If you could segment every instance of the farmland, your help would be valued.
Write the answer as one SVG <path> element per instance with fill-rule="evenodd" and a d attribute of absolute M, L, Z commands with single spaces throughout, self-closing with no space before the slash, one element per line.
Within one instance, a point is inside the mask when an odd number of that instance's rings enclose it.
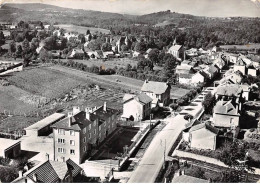
<path fill-rule="evenodd" d="M 89 30 L 90 30 L 91 33 L 100 32 L 105 34 L 109 34 L 110 32 L 109 30 L 100 28 L 90 27 L 79 26 L 73 25 L 59 24 L 57 25 L 53 25 L 56 27 L 63 28 L 68 32 L 77 32 L 82 34 L 86 34 L 86 31 Z"/>
<path fill-rule="evenodd" d="M 31 93 L 51 99 L 58 97 L 69 91 L 70 89 L 75 87 L 81 84 L 86 83 L 82 80 L 76 79 L 75 78 L 68 75 L 65 75 L 61 73 L 51 71 L 44 68 L 33 68 L 33 69 L 22 71 L 24 72 L 17 73 L 12 76 L 8 77 L 7 76 L 7 80 L 16 86 Z"/>
<path fill-rule="evenodd" d="M 100 59 L 84 60 L 72 60 L 75 62 L 81 63 L 86 65 L 90 67 L 90 66 L 94 65 L 98 66 L 102 66 L 106 68 L 105 69 L 109 68 L 113 68 L 117 66 L 118 68 L 122 67 L 125 68 L 129 63 L 131 66 L 135 66 L 137 65 L 137 61 L 126 58 L 116 58 L 114 59 L 110 59 L 106 61 Z M 61 60 L 64 61 L 68 61 L 65 59 Z"/>

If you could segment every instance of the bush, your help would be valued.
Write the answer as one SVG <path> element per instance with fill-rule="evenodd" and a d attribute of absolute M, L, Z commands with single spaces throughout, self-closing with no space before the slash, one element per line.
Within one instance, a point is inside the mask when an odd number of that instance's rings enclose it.
<path fill-rule="evenodd" d="M 170 104 L 170 107 L 174 110 L 176 110 L 177 109 L 179 105 L 174 103 Z"/>
<path fill-rule="evenodd" d="M 193 116 L 189 114 L 186 114 L 184 117 L 185 120 L 192 120 L 193 118 Z"/>

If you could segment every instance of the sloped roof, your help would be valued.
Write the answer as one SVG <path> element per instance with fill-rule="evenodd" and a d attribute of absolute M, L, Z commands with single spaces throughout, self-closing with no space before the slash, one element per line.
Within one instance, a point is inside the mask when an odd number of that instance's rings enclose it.
<path fill-rule="evenodd" d="M 0 145 L 1 143 L 0 148 L 0 153 L 1 155 L 3 151 L 14 145 L 18 143 L 20 143 L 20 141 L 16 140 L 8 139 L 4 138 L 0 138 Z"/>
<path fill-rule="evenodd" d="M 55 113 L 41 120 L 30 126 L 24 129 L 27 130 L 39 130 L 43 128 L 64 117 L 66 115 L 59 113 Z"/>
<path fill-rule="evenodd" d="M 167 83 L 163 82 L 148 81 L 146 80 L 143 85 L 141 89 L 141 91 L 146 92 L 152 92 L 156 94 L 161 94 L 165 92 L 169 86 Z"/>
<path fill-rule="evenodd" d="M 217 90 L 216 94 L 218 95 L 233 96 L 238 97 L 242 94 L 243 90 L 238 84 L 232 84 L 230 85 L 221 85 L 217 87 Z"/>
<path fill-rule="evenodd" d="M 136 95 L 126 94 L 123 99 L 125 98 L 124 103 L 128 102 L 129 101 L 134 99 L 140 103 L 142 104 L 146 104 L 153 101 L 153 99 L 144 93 L 140 93 L 142 94 Z"/>
<path fill-rule="evenodd" d="M 48 160 L 34 167 L 24 174 L 26 176 L 33 180 L 33 175 L 36 174 L 37 176 L 37 182 L 44 183 L 54 183 L 60 181 L 58 180 L 63 180 L 68 172 L 69 169 L 73 170 L 72 171 L 72 176 L 75 177 L 83 169 L 76 164 L 76 163 L 69 159 L 65 162 L 52 161 Z"/>
<path fill-rule="evenodd" d="M 230 99 L 230 101 L 226 101 L 220 100 L 222 101 L 218 101 L 214 108 L 214 113 L 229 115 L 239 115 L 239 114 L 236 109 L 234 105 L 232 103 Z"/>
<path fill-rule="evenodd" d="M 204 128 L 210 131 L 215 134 L 218 134 L 219 130 L 211 125 L 204 123 L 200 124 L 199 124 L 192 127 L 189 132 L 191 132 L 199 130 Z"/>
<path fill-rule="evenodd" d="M 172 183 L 208 183 L 208 181 L 203 179 L 198 178 L 186 175 L 182 175 L 180 176 L 175 177 L 172 179 Z"/>
<path fill-rule="evenodd" d="M 171 51 L 179 51 L 181 49 L 182 45 L 180 45 L 174 44 L 176 45 L 172 45 L 169 49 Z"/>
<path fill-rule="evenodd" d="M 181 65 L 177 65 L 176 70 L 176 71 L 179 70 L 187 70 L 187 71 L 191 70 L 192 66 L 187 64 L 183 64 Z"/>
<path fill-rule="evenodd" d="M 180 73 L 179 76 L 179 78 L 191 79 L 194 74 L 188 74 Z"/>

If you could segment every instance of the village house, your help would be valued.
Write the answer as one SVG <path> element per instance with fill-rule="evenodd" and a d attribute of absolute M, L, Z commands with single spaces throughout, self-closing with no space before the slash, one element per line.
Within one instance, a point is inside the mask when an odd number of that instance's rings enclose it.
<path fill-rule="evenodd" d="M 0 157 L 14 159 L 12 158 L 17 158 L 21 153 L 21 142 L 17 140 L 6 139 L 4 138 L 0 138 Z"/>
<path fill-rule="evenodd" d="M 243 78 L 241 73 L 239 71 L 233 72 L 233 69 L 232 71 L 228 71 L 225 73 L 223 78 L 219 81 L 215 81 L 214 84 L 215 86 L 220 85 L 238 84 L 241 84 L 242 80 L 242 78 Z"/>
<path fill-rule="evenodd" d="M 207 76 L 203 71 L 200 71 L 194 74 L 179 74 L 178 79 L 179 84 L 187 85 L 196 86 L 201 83 L 202 83 L 206 82 Z"/>
<path fill-rule="evenodd" d="M 168 82 L 158 82 L 145 80 L 145 81 L 141 89 L 141 91 L 150 97 L 154 100 L 154 99 L 158 99 L 159 101 L 159 106 L 162 107 L 168 105 L 170 102 L 170 93 L 171 87 Z"/>
<path fill-rule="evenodd" d="M 19 177 L 15 179 L 12 183 L 68 183 L 79 182 L 83 180 L 86 182 L 87 178 L 83 169 L 73 161 L 69 159 L 65 161 L 55 161 L 47 160 L 40 163 L 34 167 L 28 170 L 27 172 L 23 173 L 23 170 L 19 171 Z M 48 154 L 45 155 L 48 156 Z"/>
<path fill-rule="evenodd" d="M 189 64 L 182 63 L 181 65 L 177 65 L 175 70 L 176 74 L 185 74 L 194 73 L 193 66 Z"/>
<path fill-rule="evenodd" d="M 168 53 L 172 54 L 176 59 L 180 61 L 182 59 L 180 59 L 182 56 L 184 52 L 184 49 L 182 45 L 180 45 L 176 44 L 176 38 L 172 46 L 168 49 Z"/>
<path fill-rule="evenodd" d="M 218 129 L 209 124 L 204 123 L 193 126 L 189 131 L 189 135 L 190 147 L 192 148 L 203 149 L 216 150 L 217 139 L 218 133 L 219 132 Z"/>
<path fill-rule="evenodd" d="M 70 53 L 69 58 L 79 58 L 77 57 L 82 58 L 83 58 L 85 53 L 83 53 L 85 52 L 81 49 L 74 48 L 73 50 L 72 48 L 71 55 Z"/>
<path fill-rule="evenodd" d="M 235 103 L 240 105 L 240 111 L 241 109 L 241 102 L 243 91 L 243 90 L 240 85 L 236 84 L 232 84 L 228 85 L 221 85 L 217 87 L 216 95 L 216 99 L 218 100 L 222 99 L 227 100 L 234 100 Z"/>
<path fill-rule="evenodd" d="M 124 98 L 123 99 L 123 115 L 120 117 L 124 120 L 127 120 L 138 121 L 142 120 L 150 116 L 151 110 L 151 106 L 153 99 L 147 95 L 143 93 L 142 93 L 138 95 L 129 94 L 125 94 Z"/>
<path fill-rule="evenodd" d="M 234 68 L 234 72 L 239 71 L 244 75 L 246 75 L 246 65 L 244 61 L 240 58 L 234 65 L 233 70 Z"/>
<path fill-rule="evenodd" d="M 211 79 L 215 78 L 218 73 L 218 69 L 213 65 L 210 65 L 210 66 L 204 69 L 203 72 L 207 74 L 209 79 Z"/>
<path fill-rule="evenodd" d="M 105 102 L 103 106 L 99 107 L 91 108 L 86 107 L 84 111 L 77 107 L 73 107 L 73 111 L 68 113 L 68 117 L 58 122 L 53 125 L 54 155 L 54 160 L 65 160 L 70 158 L 77 163 L 81 164 L 91 151 L 93 148 L 97 148 L 100 143 L 105 140 L 107 136 L 111 134 L 116 128 L 117 115 L 117 111 L 113 109 L 107 107 Z"/>
<path fill-rule="evenodd" d="M 239 116 L 240 118 L 239 110 L 239 106 L 236 104 L 232 103 L 232 100 L 226 101 L 221 100 L 219 101 L 218 101 L 213 110 L 213 124 L 215 127 L 228 128 L 233 128 L 238 126 L 239 124 Z"/>

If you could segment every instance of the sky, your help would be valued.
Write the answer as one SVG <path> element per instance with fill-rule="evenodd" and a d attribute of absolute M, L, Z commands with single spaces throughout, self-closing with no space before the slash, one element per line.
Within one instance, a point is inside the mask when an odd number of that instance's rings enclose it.
<path fill-rule="evenodd" d="M 250 17 L 260 17 L 260 0 L 0 0 L 0 2 L 31 3 L 42 3 L 55 5 L 63 7 L 78 9 L 94 10 L 101 11 L 118 13 L 139 15 L 152 13 L 154 12 L 170 10 L 174 12 L 183 13 L 202 16 L 219 17 L 243 16 Z"/>

